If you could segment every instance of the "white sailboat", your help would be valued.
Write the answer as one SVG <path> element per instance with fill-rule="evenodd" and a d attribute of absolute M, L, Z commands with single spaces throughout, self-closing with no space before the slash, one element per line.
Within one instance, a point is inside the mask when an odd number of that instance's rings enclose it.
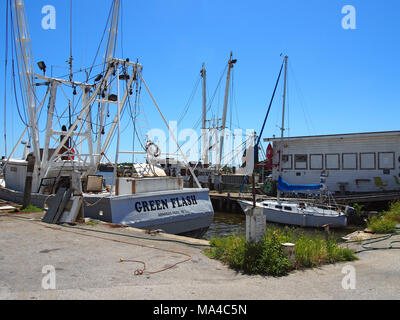
<path fill-rule="evenodd" d="M 322 178 L 319 184 L 309 185 L 292 185 L 283 180 L 280 175 L 277 184 L 278 190 L 276 199 L 269 199 L 258 202 L 240 200 L 239 203 L 242 209 L 245 210 L 250 207 L 256 206 L 262 208 L 267 221 L 277 223 L 288 225 L 292 225 L 304 227 L 321 227 L 328 225 L 331 227 L 343 227 L 347 226 L 347 217 L 353 210 L 353 208 L 346 206 L 343 208 L 335 204 L 317 203 L 311 203 L 304 201 L 282 200 L 281 193 L 284 191 L 296 192 L 297 191 L 325 189 L 324 182 Z M 284 70 L 283 109 L 282 116 L 281 141 L 284 137 L 284 120 L 285 110 L 287 71 L 287 62 L 288 58 L 286 55 L 283 62 Z M 281 159 L 279 159 L 279 173 L 282 169 L 280 167 Z M 282 152 L 278 152 L 280 158 L 282 157 Z M 280 72 L 277 83 L 279 82 Z"/>
<path fill-rule="evenodd" d="M 28 26 L 23 0 L 12 0 L 13 6 L 12 14 L 15 22 L 16 45 L 20 70 L 20 81 L 23 88 L 24 105 L 28 115 L 27 125 L 11 153 L 6 158 L 1 160 L 4 173 L 4 185 L 0 187 L 0 198 L 22 203 L 28 189 L 31 204 L 41 207 L 48 205 L 49 209 L 60 204 L 57 199 L 71 196 L 80 199 L 83 206 L 85 216 L 113 223 L 148 229 L 161 229 L 168 233 L 189 235 L 199 237 L 204 234 L 213 220 L 213 211 L 208 189 L 202 188 L 191 167 L 187 165 L 194 178 L 195 188 L 185 189 L 181 177 L 168 177 L 162 169 L 150 162 L 133 165 L 129 170 L 118 170 L 118 162 L 120 153 L 144 154 L 148 159 L 159 155 L 158 147 L 149 140 L 142 151 L 120 151 L 121 127 L 121 117 L 130 106 L 130 96 L 143 85 L 168 129 L 168 124 L 142 76 L 142 65 L 136 62 L 115 58 L 113 54 L 117 41 L 120 0 L 113 0 L 110 13 L 109 37 L 102 72 L 92 81 L 74 81 L 72 74 L 72 54 L 69 61 L 70 67 L 70 79 L 50 77 L 45 75 L 46 65 L 42 60 L 38 65 L 44 75 L 35 73 Z M 103 177 L 98 175 L 98 170 L 104 159 L 110 162 L 107 154 L 114 136 L 116 141 L 115 157 L 112 182 L 110 186 L 105 185 Z M 72 98 L 68 100 L 68 108 L 57 113 L 57 92 L 64 93 L 72 88 L 74 96 L 80 97 L 81 103 L 71 106 Z M 39 114 L 47 101 L 47 117 L 44 138 L 39 129 Z M 22 159 L 15 159 L 14 154 L 18 145 L 28 133 L 29 139 Z M 47 88 L 46 94 L 40 100 L 35 89 L 40 86 Z M 70 123 L 66 126 L 60 125 L 69 113 Z M 186 158 L 178 146 L 183 158 Z M 66 193 L 70 189 L 74 193 Z M 171 131 L 171 136 L 176 140 Z"/>

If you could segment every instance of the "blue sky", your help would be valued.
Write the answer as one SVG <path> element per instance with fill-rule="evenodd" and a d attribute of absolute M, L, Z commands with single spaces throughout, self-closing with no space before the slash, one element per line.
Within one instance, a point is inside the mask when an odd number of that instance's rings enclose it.
<path fill-rule="evenodd" d="M 344 1 L 332 0 L 231 1 L 221 0 L 148 0 L 144 1 L 122 0 L 123 9 L 119 44 L 123 43 L 123 49 L 119 46 L 117 56 L 123 58 L 138 59 L 144 67 L 143 76 L 168 120 L 177 120 L 185 106 L 198 78 L 202 63 L 206 62 L 208 97 L 212 96 L 231 51 L 237 62 L 233 72 L 232 127 L 260 130 L 282 60 L 281 53 L 289 55 L 288 82 L 288 103 L 289 113 L 286 124 L 290 136 L 397 130 L 400 116 L 398 91 L 400 70 L 399 56 L 400 2 L 396 0 L 348 0 Z M 65 61 L 69 58 L 69 0 L 25 0 L 35 62 L 43 60 L 49 65 L 68 67 Z M 111 0 L 73 0 L 73 52 L 75 69 L 90 66 L 103 32 Z M 9 150 L 23 128 L 15 110 L 15 103 L 8 83 L 7 98 L 7 130 Z M 281 116 L 282 90 L 280 85 L 263 137 L 279 135 Z M 187 114 L 178 129 L 191 128 L 201 115 L 201 90 L 200 86 Z M 56 9 L 56 30 L 44 30 L 40 24 L 44 15 L 40 11 L 44 5 L 53 5 Z M 342 29 L 343 5 L 353 5 L 356 10 L 356 30 Z M 151 128 L 166 129 L 149 101 L 144 100 L 147 115 Z M 225 78 L 212 106 L 214 112 L 221 111 Z M 4 77 L 5 40 L 3 36 L 0 42 L 0 75 Z M 0 133 L 0 154 L 4 153 L 4 128 L 1 120 Z M 3 121 L 4 79 L 0 84 L 1 117 Z M 69 70 L 53 67 L 55 76 L 66 75 Z M 5 1 L 0 2 L 4 31 Z M 129 148 L 129 142 L 122 147 Z"/>

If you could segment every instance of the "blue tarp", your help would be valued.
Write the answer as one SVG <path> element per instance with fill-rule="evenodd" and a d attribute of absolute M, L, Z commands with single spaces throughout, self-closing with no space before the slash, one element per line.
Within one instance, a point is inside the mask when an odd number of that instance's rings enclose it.
<path fill-rule="evenodd" d="M 301 185 L 293 185 L 289 184 L 282 179 L 282 177 L 279 177 L 278 182 L 278 189 L 281 191 L 293 191 L 312 190 L 317 190 L 322 188 L 322 184 Z"/>

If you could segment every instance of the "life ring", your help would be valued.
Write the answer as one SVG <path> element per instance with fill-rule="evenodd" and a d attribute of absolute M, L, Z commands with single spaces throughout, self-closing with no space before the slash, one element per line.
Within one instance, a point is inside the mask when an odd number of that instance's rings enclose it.
<path fill-rule="evenodd" d="M 59 150 L 58 154 L 64 154 L 66 155 L 62 156 L 62 160 L 74 160 L 75 156 L 74 158 L 75 151 L 74 148 L 63 147 Z"/>
<path fill-rule="evenodd" d="M 146 152 L 150 155 L 154 157 L 159 157 L 161 153 L 161 151 L 159 147 L 153 142 L 148 142 L 146 145 Z"/>

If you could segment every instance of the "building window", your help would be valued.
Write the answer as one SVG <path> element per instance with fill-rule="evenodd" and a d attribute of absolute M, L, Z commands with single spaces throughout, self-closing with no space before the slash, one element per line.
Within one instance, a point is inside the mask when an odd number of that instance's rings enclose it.
<path fill-rule="evenodd" d="M 323 168 L 323 155 L 321 154 L 311 154 L 310 157 L 310 170 L 322 170 Z"/>
<path fill-rule="evenodd" d="M 289 170 L 293 169 L 292 159 L 292 155 L 289 155 L 285 154 L 287 155 L 282 155 L 282 159 L 281 168 L 284 169 L 289 169 Z"/>
<path fill-rule="evenodd" d="M 326 169 L 333 170 L 339 170 L 340 168 L 340 159 L 339 154 L 326 154 L 325 157 L 325 161 L 326 161 L 325 165 Z"/>
<path fill-rule="evenodd" d="M 360 153 L 360 169 L 365 170 L 375 170 L 376 168 L 376 157 L 375 153 Z"/>
<path fill-rule="evenodd" d="M 379 152 L 378 155 L 378 168 L 381 169 L 393 169 L 395 168 L 394 164 L 395 160 L 395 153 L 393 152 Z"/>
<path fill-rule="evenodd" d="M 357 165 L 357 153 L 343 153 L 342 156 L 342 169 L 347 170 L 357 170 L 358 166 Z"/>
<path fill-rule="evenodd" d="M 295 155 L 295 169 L 307 169 L 307 155 L 305 154 L 299 154 Z"/>

